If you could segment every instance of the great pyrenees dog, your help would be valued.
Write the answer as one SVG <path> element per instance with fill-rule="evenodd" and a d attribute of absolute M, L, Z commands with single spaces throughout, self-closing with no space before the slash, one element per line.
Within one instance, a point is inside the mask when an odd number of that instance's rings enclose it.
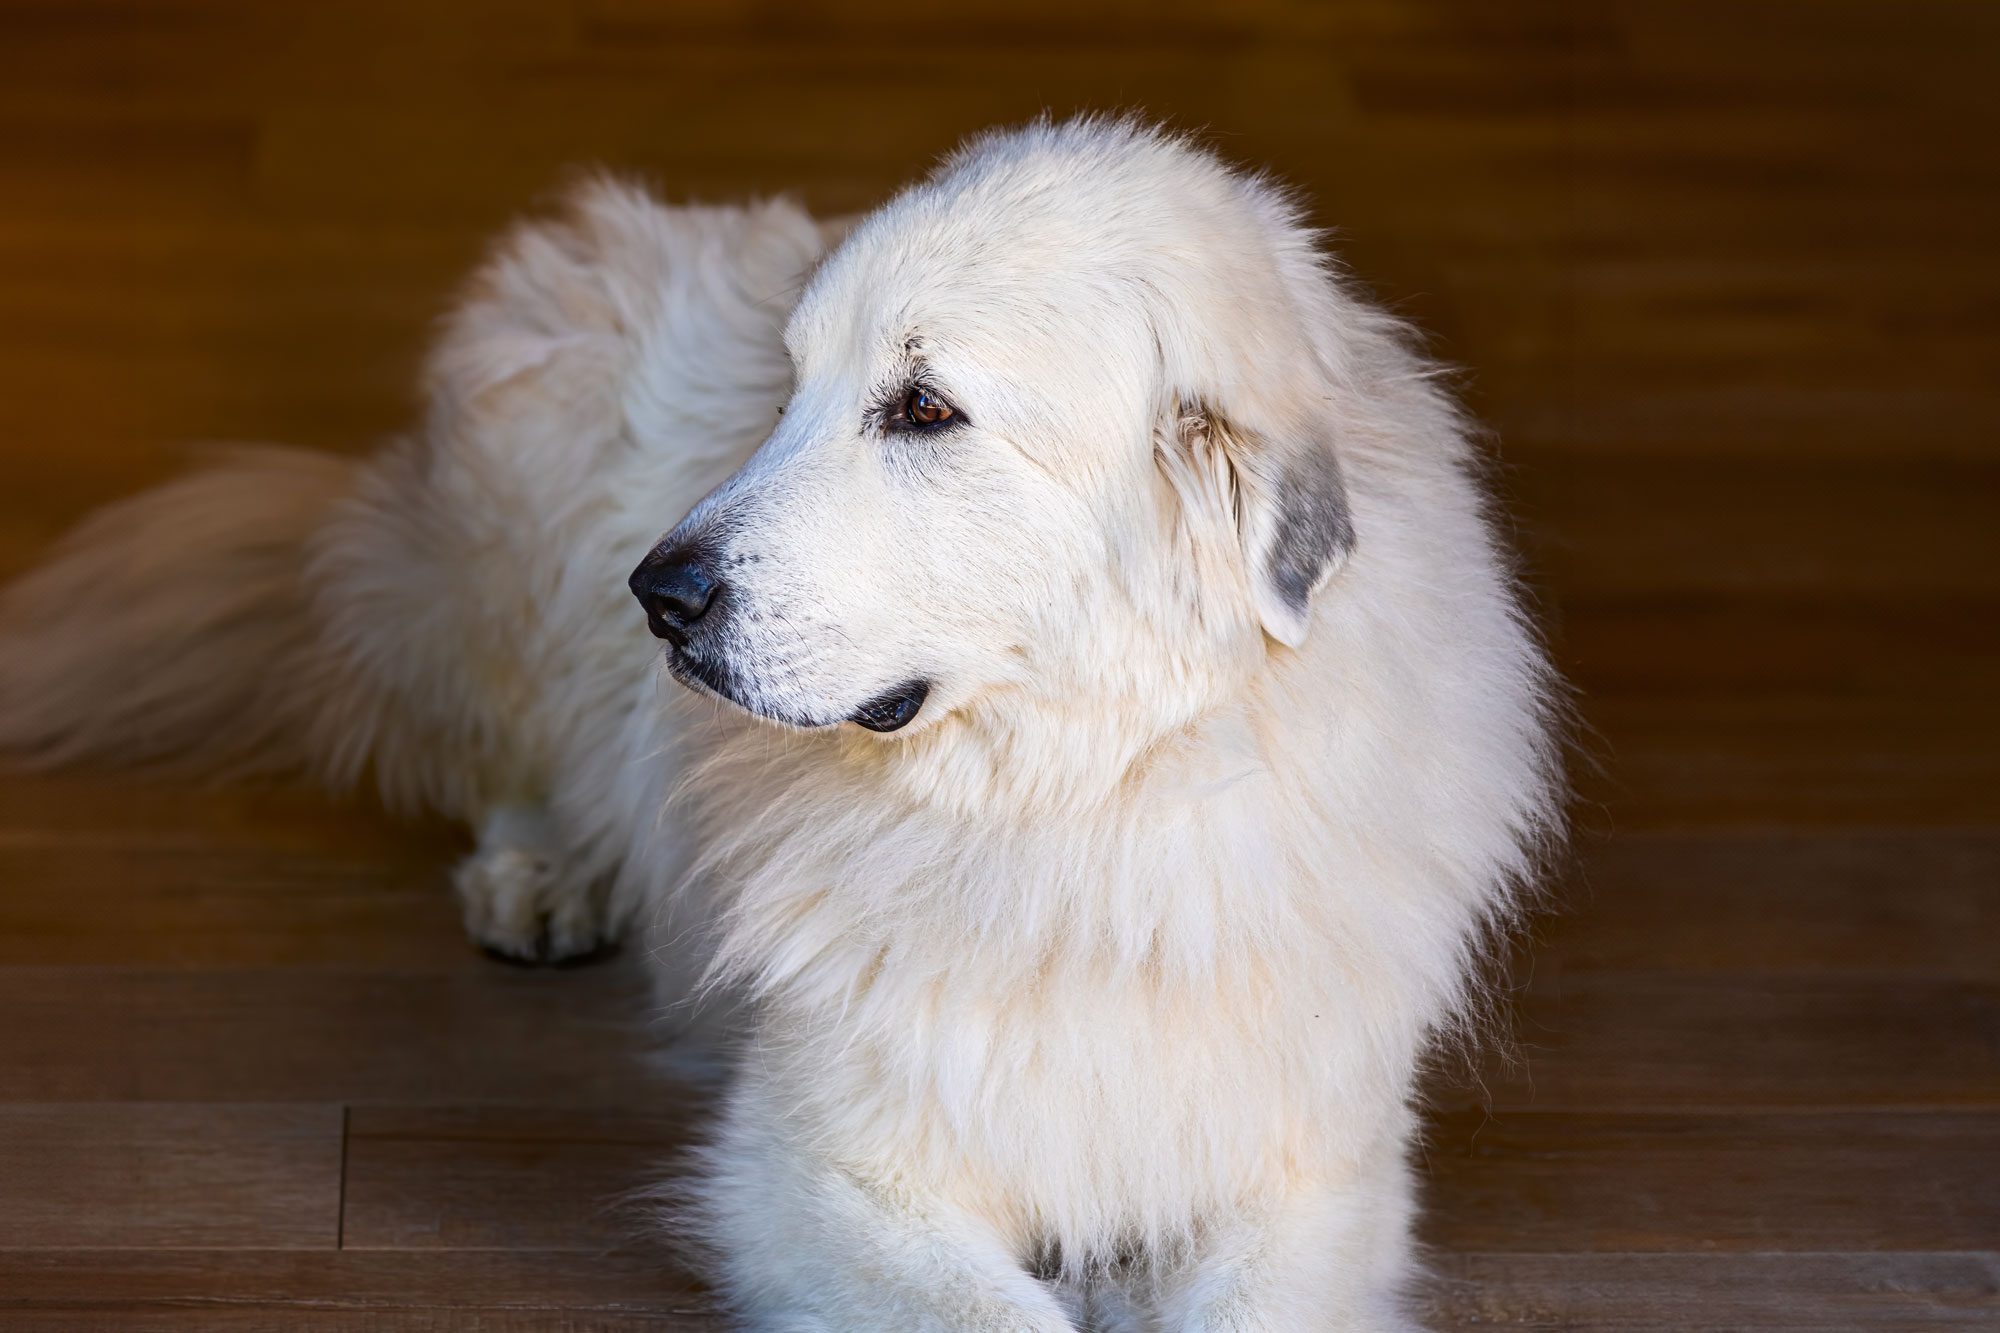
<path fill-rule="evenodd" d="M 430 364 L 423 428 L 366 460 L 258 448 L 100 513 L 8 592 L 0 619 L 0 747 L 31 762 L 114 758 L 238 771 L 297 769 L 466 821 L 478 841 L 453 877 L 471 935 L 502 955 L 562 959 L 643 929 L 665 1000 L 730 1040 L 729 1084 L 683 1211 L 712 1245 L 720 1288 L 750 1330 L 1408 1330 L 1416 1077 L 1477 998 L 1477 962 L 1559 830 L 1561 794 L 1552 679 L 1490 518 L 1466 424 L 1405 328 L 1349 288 L 1288 194 L 1185 139 L 1128 121 L 1084 119 L 980 136 L 859 223 L 819 223 L 790 202 L 670 209 L 630 186 L 597 180 L 503 242 L 456 308 Z"/>

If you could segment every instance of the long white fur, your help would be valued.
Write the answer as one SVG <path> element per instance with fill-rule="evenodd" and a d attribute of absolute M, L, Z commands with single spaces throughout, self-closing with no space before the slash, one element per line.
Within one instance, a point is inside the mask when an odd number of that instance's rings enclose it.
<path fill-rule="evenodd" d="M 259 454 L 103 517 L 0 608 L 0 747 L 51 758 L 181 753 L 300 762 L 339 782 L 370 766 L 391 798 L 434 804 L 482 833 L 456 880 L 483 940 L 506 951 L 576 952 L 643 916 L 669 999 L 704 984 L 742 999 L 743 1041 L 693 1205 L 739 1316 L 755 1330 L 1406 1329 L 1413 1082 L 1426 1051 L 1466 1008 L 1478 948 L 1511 908 L 1560 818 L 1547 669 L 1492 533 L 1462 421 L 1403 330 L 1340 283 L 1289 199 L 1186 141 L 1126 122 L 1083 120 L 982 137 L 844 236 L 783 201 L 739 209 L 668 209 L 619 184 L 586 184 L 561 218 L 517 230 L 472 287 L 433 360 L 425 430 L 357 468 Z M 691 505 L 680 529 L 722 542 L 739 617 L 727 630 L 745 704 L 788 727 L 664 686 L 624 574 Z M 1266 558 L 1295 471 L 1336 466 L 1355 534 L 1302 607 L 1273 590 Z M 970 423 L 935 439 L 884 435 L 868 412 L 918 357 Z M 882 737 L 837 720 L 909 677 L 933 682 L 916 722 Z M 151 560 L 146 607 L 83 595 L 104 572 Z M 181 526 L 207 564 L 186 561 L 158 531 Z"/>

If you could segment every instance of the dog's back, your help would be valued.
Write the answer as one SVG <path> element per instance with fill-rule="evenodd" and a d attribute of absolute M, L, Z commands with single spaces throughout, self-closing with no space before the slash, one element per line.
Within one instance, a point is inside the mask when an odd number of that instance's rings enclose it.
<path fill-rule="evenodd" d="M 789 385 L 780 331 L 798 287 L 829 233 L 789 201 L 724 208 L 666 208 L 640 189 L 596 177 L 571 190 L 555 215 L 516 227 L 468 285 L 429 361 L 421 427 L 364 459 L 275 446 L 221 451 L 197 471 L 97 512 L 0 597 L 0 756 L 25 764 L 122 763 L 204 776 L 302 772 L 336 790 L 369 781 L 392 808 L 432 810 L 473 825 L 483 844 L 458 879 L 467 897 L 510 892 L 483 872 L 532 843 L 533 860 L 556 862 L 537 895 L 589 903 L 574 949 L 594 946 L 649 885 L 609 894 L 632 848 L 653 833 L 661 784 L 633 763 L 654 747 L 657 661 L 622 585 L 657 533 L 660 513 L 684 511 L 761 441 Z M 512 954 L 564 952 L 547 937 L 548 904 L 530 901 L 504 913 L 468 900 L 468 921 L 486 944 Z"/>

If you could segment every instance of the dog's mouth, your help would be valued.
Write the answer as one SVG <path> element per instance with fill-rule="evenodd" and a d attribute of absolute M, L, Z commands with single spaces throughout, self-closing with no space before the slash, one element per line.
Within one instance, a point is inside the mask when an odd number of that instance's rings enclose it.
<path fill-rule="evenodd" d="M 674 645 L 668 650 L 668 669 L 677 681 L 699 693 L 709 695 L 757 717 L 799 729 L 820 729 L 849 720 L 873 732 L 886 733 L 900 730 L 916 718 L 929 694 L 930 682 L 920 679 L 909 680 L 865 702 L 844 718 L 809 717 L 772 707 L 751 690 L 726 665 L 710 662 Z"/>
<path fill-rule="evenodd" d="M 897 686 L 858 707 L 847 719 L 871 731 L 887 733 L 899 730 L 915 719 L 927 698 L 930 686 L 927 680 L 915 679 Z"/>
<path fill-rule="evenodd" d="M 774 709 L 757 700 L 754 692 L 746 690 L 736 674 L 725 665 L 712 662 L 696 656 L 676 643 L 670 646 L 667 656 L 668 670 L 679 683 L 697 693 L 720 700 L 756 717 L 796 728 L 809 729 L 830 725 L 826 720 L 799 716 Z"/>

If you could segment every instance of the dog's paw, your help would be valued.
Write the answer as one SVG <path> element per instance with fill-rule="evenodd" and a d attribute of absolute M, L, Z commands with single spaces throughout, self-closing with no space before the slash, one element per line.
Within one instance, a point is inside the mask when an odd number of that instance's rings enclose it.
<path fill-rule="evenodd" d="M 453 874 L 453 886 L 461 904 L 468 934 L 489 952 L 505 960 L 526 963 L 577 962 L 603 952 L 614 942 L 603 896 L 593 885 L 568 878 L 551 854 L 536 846 L 482 838 L 480 847 L 458 864 Z"/>

